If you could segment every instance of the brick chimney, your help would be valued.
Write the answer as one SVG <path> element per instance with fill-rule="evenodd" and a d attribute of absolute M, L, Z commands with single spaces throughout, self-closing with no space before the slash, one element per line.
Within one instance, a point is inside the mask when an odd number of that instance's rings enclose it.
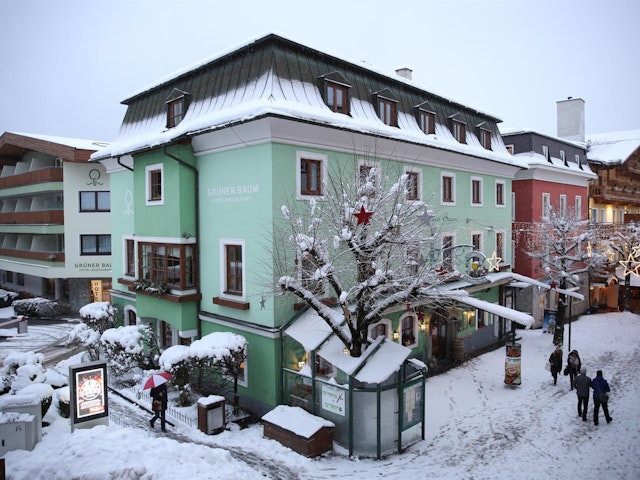
<path fill-rule="evenodd" d="M 412 80 L 412 69 L 408 68 L 398 68 L 400 69 L 396 69 L 396 74 L 399 76 L 409 80 Z"/>
<path fill-rule="evenodd" d="M 584 99 L 569 97 L 565 100 L 557 101 L 557 137 L 563 138 L 568 140 L 581 142 L 585 142 L 585 104 Z"/>

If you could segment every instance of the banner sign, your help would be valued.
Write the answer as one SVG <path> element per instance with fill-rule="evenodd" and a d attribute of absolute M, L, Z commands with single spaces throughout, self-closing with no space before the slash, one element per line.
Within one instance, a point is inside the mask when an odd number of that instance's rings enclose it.
<path fill-rule="evenodd" d="M 343 416 L 345 416 L 345 391 L 341 389 L 329 386 L 330 385 L 322 384 L 322 401 L 321 405 L 324 410 Z"/>

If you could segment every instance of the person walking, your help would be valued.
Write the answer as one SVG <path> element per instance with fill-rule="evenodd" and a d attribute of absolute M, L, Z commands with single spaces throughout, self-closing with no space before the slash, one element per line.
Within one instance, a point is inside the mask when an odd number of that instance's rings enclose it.
<path fill-rule="evenodd" d="M 156 387 L 151 388 L 150 394 L 152 401 L 152 409 L 154 412 L 154 416 L 149 421 L 151 428 L 154 428 L 155 421 L 159 418 L 161 422 L 161 429 L 164 433 L 166 430 L 166 418 L 165 414 L 167 407 L 167 391 L 166 382 Z"/>
<path fill-rule="evenodd" d="M 574 381 L 576 377 L 581 370 L 581 361 L 577 350 L 572 350 L 568 355 L 567 360 L 567 364 L 564 371 L 564 374 L 569 376 L 570 382 L 570 389 L 573 390 L 574 386 Z"/>
<path fill-rule="evenodd" d="M 561 348 L 558 345 L 555 350 L 551 354 L 549 358 L 551 374 L 554 380 L 554 385 L 557 384 L 557 379 L 558 375 L 562 370 L 562 365 L 563 361 L 562 357 L 563 353 Z"/>
<path fill-rule="evenodd" d="M 608 392 L 610 392 L 610 388 L 608 382 L 603 377 L 602 370 L 598 370 L 595 377 L 591 382 L 590 386 L 594 390 L 593 394 L 594 408 L 594 425 L 599 425 L 599 410 L 601 405 L 607 422 L 608 424 L 613 420 L 609 413 L 608 404 Z"/>
<path fill-rule="evenodd" d="M 576 389 L 578 403 L 577 404 L 578 416 L 582 417 L 582 421 L 587 421 L 587 413 L 591 382 L 591 378 L 586 375 L 586 367 L 582 366 L 579 374 L 575 378 L 572 387 Z"/>

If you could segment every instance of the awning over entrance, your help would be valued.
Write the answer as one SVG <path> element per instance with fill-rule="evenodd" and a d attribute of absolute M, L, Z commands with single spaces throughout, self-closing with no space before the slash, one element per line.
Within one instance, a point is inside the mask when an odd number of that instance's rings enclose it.
<path fill-rule="evenodd" d="M 515 282 L 522 282 L 542 288 L 549 290 L 553 290 L 564 295 L 578 299 L 580 301 L 584 300 L 584 296 L 581 294 L 571 290 L 561 289 L 557 288 L 553 288 L 549 285 L 529 277 L 511 272 L 509 272 Z"/>
<path fill-rule="evenodd" d="M 461 303 L 486 311 L 515 322 L 526 327 L 531 327 L 534 323 L 534 319 L 531 315 L 511 309 L 511 308 L 506 307 L 469 296 L 456 295 L 451 297 Z"/>

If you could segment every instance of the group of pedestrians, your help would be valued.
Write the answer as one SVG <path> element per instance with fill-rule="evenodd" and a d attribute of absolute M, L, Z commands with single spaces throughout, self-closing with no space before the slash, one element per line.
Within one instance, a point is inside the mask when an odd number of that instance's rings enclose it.
<path fill-rule="evenodd" d="M 608 396 L 610 389 L 608 382 L 604 379 L 602 370 L 597 370 L 596 375 L 593 379 L 588 376 L 586 367 L 582 365 L 578 352 L 572 349 L 567 358 L 567 364 L 564 370 L 564 374 L 569 376 L 571 390 L 576 389 L 577 399 L 578 400 L 577 407 L 578 415 L 583 421 L 587 421 L 587 414 L 590 391 L 593 390 L 593 401 L 594 405 L 593 416 L 594 425 L 599 425 L 599 411 L 601 406 L 607 423 L 612 421 L 608 407 Z M 549 357 L 550 369 L 555 385 L 557 382 L 558 375 L 562 369 L 562 349 L 558 346 Z"/>

